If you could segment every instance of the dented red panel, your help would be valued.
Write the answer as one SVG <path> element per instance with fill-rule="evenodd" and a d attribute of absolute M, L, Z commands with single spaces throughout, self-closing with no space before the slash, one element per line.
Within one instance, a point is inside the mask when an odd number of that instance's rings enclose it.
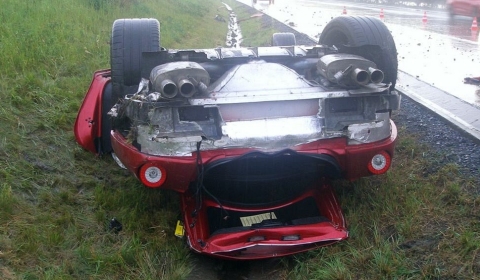
<path fill-rule="evenodd" d="M 255 208 L 235 207 L 220 204 L 215 200 L 205 197 L 200 209 L 196 212 L 194 198 L 186 194 L 182 196 L 182 207 L 184 211 L 185 229 L 189 244 L 192 249 L 200 253 L 208 254 L 227 259 L 259 259 L 275 257 L 293 254 L 314 248 L 331 244 L 348 238 L 348 233 L 343 215 L 337 199 L 330 185 L 325 180 L 319 180 L 309 190 L 298 197 L 282 204 L 269 207 L 259 207 Z M 228 212 L 237 212 L 244 216 L 248 216 L 254 213 L 263 212 L 275 212 L 280 209 L 299 203 L 307 198 L 313 200 L 321 217 L 316 221 L 300 224 L 290 224 L 268 227 L 245 227 L 213 232 L 208 223 L 209 219 L 207 211 L 212 208 L 222 209 L 226 214 L 225 220 L 239 217 L 228 217 Z M 296 240 L 286 240 L 286 237 L 297 237 Z"/>
<path fill-rule="evenodd" d="M 363 177 L 372 175 L 367 167 L 373 156 L 382 151 L 386 151 L 392 158 L 397 135 L 397 130 L 395 124 L 391 120 L 391 136 L 386 139 L 372 143 L 357 145 L 348 145 L 345 138 L 324 139 L 309 143 L 292 147 L 292 150 L 300 153 L 313 154 L 322 154 L 330 156 L 338 163 L 342 173 L 342 177 L 348 180 L 354 180 Z M 190 183 L 196 179 L 196 155 L 178 157 L 156 156 L 142 153 L 130 143 L 117 131 L 112 131 L 112 146 L 115 153 L 125 167 L 138 177 L 138 170 L 146 161 L 156 162 L 163 166 L 166 170 L 166 174 L 167 178 L 162 188 L 170 189 L 182 192 L 186 191 Z M 232 149 L 212 150 L 201 151 L 202 164 L 206 164 L 219 159 L 235 157 L 254 150 L 245 148 L 230 148 Z"/>
<path fill-rule="evenodd" d="M 101 135 L 102 104 L 102 94 L 105 87 L 110 80 L 110 70 L 99 70 L 94 73 L 94 76 L 89 89 L 78 112 L 74 127 L 74 132 L 77 142 L 84 148 L 93 153 L 98 153 L 97 147 L 95 145 L 96 141 Z"/>
<path fill-rule="evenodd" d="M 184 233 L 190 248 L 200 253 L 227 259 L 260 259 L 287 255 L 334 243 L 349 237 L 341 209 L 329 181 L 340 178 L 351 180 L 386 172 L 390 166 L 397 134 L 395 125 L 390 119 L 391 112 L 399 108 L 401 96 L 394 90 L 396 63 L 376 70 L 377 59 L 396 57 L 395 45 L 386 27 L 379 21 L 361 19 L 336 22 L 345 30 L 355 30 L 354 21 L 365 28 L 365 37 L 373 37 L 372 29 L 382 30 L 383 42 L 388 41 L 388 48 L 379 48 L 383 53 L 371 59 L 346 53 L 332 45 L 297 46 L 293 34 L 277 33 L 272 36 L 273 47 L 226 48 L 173 50 L 159 47 L 159 23 L 153 19 L 122 19 L 114 24 L 111 63 L 113 71 L 103 70 L 96 72 L 78 114 L 74 128 L 76 141 L 85 149 L 96 154 L 112 153 L 119 166 L 127 169 L 147 187 L 175 190 L 180 196 L 183 227 L 178 222 L 175 234 L 180 237 Z M 109 77 L 114 76 L 113 87 Z"/>

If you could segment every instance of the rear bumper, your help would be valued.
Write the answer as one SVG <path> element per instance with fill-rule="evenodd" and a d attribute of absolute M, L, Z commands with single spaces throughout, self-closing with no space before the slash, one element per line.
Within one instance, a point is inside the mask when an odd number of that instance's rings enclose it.
<path fill-rule="evenodd" d="M 298 153 L 313 154 L 321 154 L 330 156 L 337 162 L 341 172 L 341 177 L 348 180 L 353 180 L 363 177 L 373 175 L 368 169 L 368 165 L 373 156 L 383 151 L 388 153 L 393 159 L 394 147 L 397 136 L 397 128 L 391 120 L 391 135 L 386 139 L 372 143 L 356 145 L 348 145 L 346 138 L 340 138 L 324 139 L 290 148 Z M 111 137 L 113 150 L 125 167 L 138 177 L 140 167 L 147 162 L 154 162 L 163 167 L 166 172 L 166 179 L 161 188 L 171 189 L 180 192 L 185 192 L 191 182 L 195 181 L 196 177 L 196 162 L 197 160 L 195 155 L 178 157 L 166 156 L 155 156 L 142 153 L 130 143 L 118 131 L 112 131 Z M 217 160 L 240 156 L 254 149 L 240 148 L 229 149 L 213 150 L 201 151 L 202 164 L 208 164 Z"/>

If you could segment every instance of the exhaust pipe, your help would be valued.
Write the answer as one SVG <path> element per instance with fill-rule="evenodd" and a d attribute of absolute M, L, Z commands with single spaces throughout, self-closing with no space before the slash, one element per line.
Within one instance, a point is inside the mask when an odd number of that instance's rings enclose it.
<path fill-rule="evenodd" d="M 185 61 L 180 61 L 178 62 L 172 62 L 159 65 L 153 68 L 150 73 L 150 82 L 152 86 L 151 89 L 155 92 L 159 92 L 163 98 L 170 99 L 176 98 L 178 94 L 185 98 L 189 98 L 196 94 L 197 91 L 204 93 L 210 81 L 210 77 L 207 71 L 199 64 L 195 62 Z"/>
<path fill-rule="evenodd" d="M 175 97 L 177 95 L 178 91 L 177 85 L 171 80 L 169 79 L 164 79 L 166 80 L 162 80 L 160 84 L 160 90 L 163 97 L 168 98 L 170 99 Z"/>
<path fill-rule="evenodd" d="M 384 78 L 384 74 L 381 70 L 373 68 L 374 67 L 369 67 L 368 70 L 368 74 L 369 72 L 370 79 L 373 83 L 377 84 L 382 82 Z"/>
<path fill-rule="evenodd" d="M 196 89 L 194 85 L 190 80 L 186 79 L 182 79 L 178 81 L 178 86 L 180 94 L 180 95 L 186 98 L 190 98 L 191 97 L 196 93 Z"/>
<path fill-rule="evenodd" d="M 355 68 L 351 73 L 351 79 L 356 83 L 360 85 L 365 85 L 369 83 L 370 77 L 369 73 L 368 72 L 364 70 L 359 68 Z"/>
<path fill-rule="evenodd" d="M 341 54 L 330 54 L 322 56 L 317 63 L 317 72 L 330 82 L 349 87 L 354 86 L 364 86 L 370 83 L 378 84 L 383 82 L 384 78 L 384 73 L 380 70 L 375 67 L 377 67 L 375 63 L 360 56 L 340 53 Z"/>

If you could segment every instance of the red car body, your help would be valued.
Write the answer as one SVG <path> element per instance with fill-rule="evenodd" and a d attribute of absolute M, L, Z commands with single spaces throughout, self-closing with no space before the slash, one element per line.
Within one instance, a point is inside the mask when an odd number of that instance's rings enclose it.
<path fill-rule="evenodd" d="M 253 207 L 247 210 L 233 206 L 221 205 L 215 199 L 204 197 L 200 211 L 196 211 L 195 198 L 188 186 L 197 179 L 197 159 L 195 155 L 184 157 L 170 157 L 149 155 L 141 152 L 135 147 L 118 131 L 111 130 L 111 141 L 114 153 L 131 173 L 140 179 L 140 168 L 148 162 L 160 166 L 165 174 L 165 180 L 161 187 L 179 192 L 181 196 L 181 205 L 188 243 L 194 251 L 229 259 L 256 259 L 274 257 L 297 253 L 333 243 L 348 238 L 348 233 L 341 209 L 328 180 L 320 178 L 307 187 L 302 193 L 291 200 L 267 207 Z M 392 157 L 397 133 L 395 125 L 391 121 L 391 135 L 383 140 L 361 145 L 348 145 L 346 137 L 325 139 L 291 147 L 294 152 L 317 155 L 327 155 L 339 163 L 341 177 L 352 180 L 372 174 L 368 166 L 375 154 L 385 152 Z M 222 231 L 212 234 L 207 223 L 209 209 L 223 209 L 232 213 L 239 212 L 253 215 L 272 211 L 298 203 L 307 199 L 313 200 L 324 220 L 302 225 L 286 225 L 244 230 L 236 232 Z M 75 124 L 74 131 L 77 142 L 90 152 L 98 154 L 96 144 L 102 136 L 102 95 L 106 87 L 110 82 L 110 70 L 103 70 L 95 73 L 93 80 L 78 114 Z M 256 150 L 254 149 L 237 148 L 201 152 L 202 165 L 228 158 L 234 158 Z M 287 237 L 294 239 L 299 235 L 299 240 L 283 240 Z"/>
<path fill-rule="evenodd" d="M 453 15 L 459 15 L 472 17 L 476 17 L 480 16 L 480 0 L 447 0 L 446 3 L 448 9 L 450 14 Z"/>
<path fill-rule="evenodd" d="M 171 50 L 159 48 L 158 21 L 149 19 L 116 20 L 112 34 L 112 69 L 97 71 L 81 105 L 74 127 L 75 138 L 82 147 L 95 154 L 112 153 L 118 164 L 127 169 L 147 187 L 173 190 L 180 193 L 182 220 L 175 233 L 185 237 L 190 248 L 197 252 L 227 259 L 258 259 L 289 255 L 346 239 L 348 233 L 342 212 L 330 182 L 335 179 L 355 180 L 361 177 L 385 173 L 389 169 L 397 136 L 396 126 L 390 118 L 391 111 L 399 109 L 400 97 L 391 84 L 396 80 L 396 50 L 390 34 L 380 21 L 372 19 L 361 20 L 384 31 L 380 41 L 389 43 L 379 51 L 384 65 L 391 57 L 393 66 L 386 65 L 391 81 L 383 84 L 384 75 L 374 62 L 358 55 L 340 52 L 338 48 L 325 45 L 309 46 L 295 46 L 293 34 L 274 33 L 279 45 L 270 47 Z M 349 17 L 336 22 L 330 31 L 337 32 L 338 25 L 352 24 Z"/>

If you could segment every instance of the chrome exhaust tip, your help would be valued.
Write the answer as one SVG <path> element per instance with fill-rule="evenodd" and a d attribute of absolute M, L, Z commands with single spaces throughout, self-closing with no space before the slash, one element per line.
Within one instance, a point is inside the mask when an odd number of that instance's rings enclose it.
<path fill-rule="evenodd" d="M 359 68 L 355 68 L 352 72 L 351 75 L 351 79 L 352 77 L 353 81 L 360 85 L 364 85 L 368 84 L 370 80 L 370 76 L 368 72 L 364 70 Z"/>
<path fill-rule="evenodd" d="M 369 66 L 368 71 L 370 78 L 371 81 L 376 84 L 383 82 L 384 77 L 384 73 L 381 70 L 370 67 Z"/>
<path fill-rule="evenodd" d="M 191 97 L 196 93 L 196 89 L 194 85 L 190 80 L 186 79 L 182 79 L 178 82 L 178 86 L 180 94 L 180 95 L 186 98 L 190 98 Z"/>
<path fill-rule="evenodd" d="M 161 91 L 161 95 L 166 98 L 170 99 L 175 97 L 177 95 L 178 91 L 177 85 L 171 80 L 169 79 L 165 79 L 164 81 L 163 79 L 160 85 Z"/>

